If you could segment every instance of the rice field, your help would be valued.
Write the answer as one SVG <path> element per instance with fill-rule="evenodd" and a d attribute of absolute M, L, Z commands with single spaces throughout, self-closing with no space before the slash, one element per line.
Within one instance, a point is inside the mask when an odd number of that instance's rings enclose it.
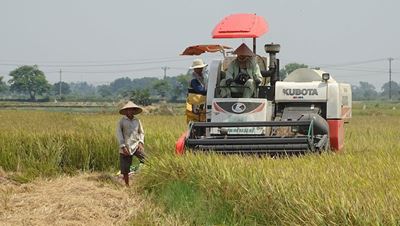
<path fill-rule="evenodd" d="M 287 158 L 251 157 L 188 154 L 182 157 L 173 155 L 175 141 L 186 127 L 183 115 L 174 116 L 156 115 L 140 115 L 146 134 L 146 150 L 149 156 L 149 162 L 136 177 L 134 189 L 140 191 L 149 200 L 164 212 L 192 225 L 395 225 L 400 225 L 400 134 L 400 104 L 368 103 L 365 108 L 363 104 L 355 104 L 351 123 L 346 125 L 345 150 L 338 154 L 330 153 Z M 117 169 L 118 157 L 117 145 L 114 133 L 116 123 L 120 116 L 108 113 L 61 113 L 38 111 L 1 110 L 0 115 L 0 167 L 14 176 L 16 180 L 30 180 L 36 177 L 49 177 L 61 174 L 74 174 L 81 171 L 97 171 L 113 173 Z"/>
<path fill-rule="evenodd" d="M 0 166 L 7 171 L 20 172 L 29 176 L 49 176 L 58 173 L 93 170 L 98 171 L 110 171 L 118 168 L 118 147 L 115 135 L 115 128 L 120 116 L 116 114 L 105 114 L 95 113 L 89 114 L 44 112 L 40 111 L 7 111 L 0 111 Z M 181 116 L 159 116 L 153 115 L 140 117 L 145 127 L 146 137 L 146 148 L 150 155 L 156 155 L 170 151 L 175 139 L 185 127 Z"/>

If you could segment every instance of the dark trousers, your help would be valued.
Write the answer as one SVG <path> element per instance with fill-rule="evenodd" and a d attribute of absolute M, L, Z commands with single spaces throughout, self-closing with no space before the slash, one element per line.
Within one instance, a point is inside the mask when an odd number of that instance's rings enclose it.
<path fill-rule="evenodd" d="M 144 163 L 146 156 L 144 152 L 145 151 L 137 150 L 136 150 L 133 155 L 128 155 L 124 155 L 120 153 L 120 169 L 122 174 L 127 174 L 130 172 L 130 168 L 132 164 L 132 162 L 133 156 L 135 156 L 139 159 L 140 163 Z"/>

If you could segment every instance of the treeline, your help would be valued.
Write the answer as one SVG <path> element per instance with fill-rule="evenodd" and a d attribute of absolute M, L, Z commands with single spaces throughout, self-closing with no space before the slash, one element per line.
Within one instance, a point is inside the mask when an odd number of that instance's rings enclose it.
<path fill-rule="evenodd" d="M 0 76 L 0 99 L 5 100 L 53 101 L 56 100 L 61 101 L 76 101 L 80 100 L 91 101 L 109 101 L 118 100 L 122 98 L 131 99 L 140 104 L 147 105 L 152 102 L 161 100 L 172 101 L 184 101 L 186 97 L 187 87 L 191 76 L 182 74 L 172 77 L 167 77 L 164 79 L 160 79 L 152 77 L 133 79 L 126 77 L 119 78 L 115 80 L 108 85 L 103 85 L 95 86 L 86 82 L 72 82 L 74 83 L 58 82 L 52 85 L 48 82 L 44 74 L 36 65 L 32 66 L 24 65 L 10 72 L 10 81 L 4 81 L 4 76 Z"/>
<path fill-rule="evenodd" d="M 352 85 L 352 92 L 353 100 L 382 100 L 386 99 L 387 100 L 390 96 L 392 100 L 400 100 L 400 85 L 394 81 L 388 82 L 384 84 L 381 88 L 381 92 L 376 91 L 376 89 L 374 85 L 367 82 L 360 81 L 358 85 Z"/>

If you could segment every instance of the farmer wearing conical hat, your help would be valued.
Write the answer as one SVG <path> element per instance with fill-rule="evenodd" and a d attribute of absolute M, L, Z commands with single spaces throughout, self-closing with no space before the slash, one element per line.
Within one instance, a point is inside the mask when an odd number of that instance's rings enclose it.
<path fill-rule="evenodd" d="M 262 76 L 259 67 L 255 60 L 256 54 L 251 51 L 247 45 L 243 43 L 232 53 L 237 54 L 237 58 L 230 63 L 227 70 L 226 74 L 226 78 L 221 80 L 220 84 L 221 88 L 220 95 L 222 97 L 231 97 L 231 93 L 236 93 L 239 95 L 238 97 L 248 98 L 254 96 L 256 90 L 256 86 L 262 82 Z"/>
<path fill-rule="evenodd" d="M 122 115 L 124 115 L 120 120 L 117 125 L 116 134 L 119 144 L 120 162 L 120 169 L 124 179 L 126 186 L 129 186 L 129 174 L 133 156 L 136 156 L 139 160 L 141 165 L 145 162 L 144 143 L 144 132 L 143 127 L 139 119 L 138 120 L 135 116 L 143 111 L 143 109 L 131 101 L 129 101 L 126 105 L 121 108 L 119 112 Z"/>

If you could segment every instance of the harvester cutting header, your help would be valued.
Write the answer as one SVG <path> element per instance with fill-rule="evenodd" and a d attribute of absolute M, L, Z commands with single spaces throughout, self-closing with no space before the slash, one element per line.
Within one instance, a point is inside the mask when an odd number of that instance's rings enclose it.
<path fill-rule="evenodd" d="M 342 150 L 344 143 L 344 125 L 351 117 L 352 98 L 350 85 L 336 82 L 329 74 L 320 70 L 304 68 L 295 70 L 283 80 L 279 77 L 279 60 L 277 56 L 280 50 L 280 45 L 272 43 L 264 45 L 268 57 L 261 56 L 256 54 L 256 39 L 268 31 L 268 25 L 262 17 L 252 14 L 234 14 L 223 19 L 214 29 L 212 33 L 213 38 L 253 38 L 253 51 L 243 44 L 232 53 L 237 55 L 226 55 L 227 46 L 217 45 L 201 45 L 189 47 L 184 51 L 183 55 L 198 55 L 204 52 L 223 52 L 224 59 L 215 60 L 210 63 L 206 95 L 189 93 L 187 101 L 187 116 L 197 115 L 199 119 L 189 122 L 187 131 L 177 140 L 176 149 L 177 154 L 183 154 L 185 150 L 200 151 L 213 151 L 223 153 L 271 153 L 318 152 L 330 149 L 335 150 Z"/>

